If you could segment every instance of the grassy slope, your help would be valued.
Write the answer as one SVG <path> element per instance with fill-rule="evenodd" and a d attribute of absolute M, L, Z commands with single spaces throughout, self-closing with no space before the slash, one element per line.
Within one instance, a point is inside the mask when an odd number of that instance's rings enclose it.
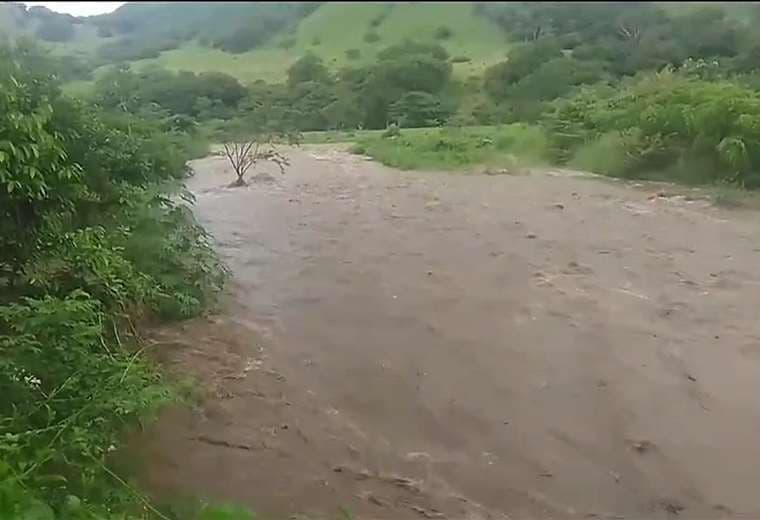
<path fill-rule="evenodd" d="M 497 26 L 474 14 L 471 3 L 397 3 L 390 7 L 381 3 L 326 3 L 302 21 L 292 32 L 278 35 L 269 45 L 241 54 L 232 54 L 202 46 L 193 41 L 173 50 L 162 53 L 158 58 L 137 61 L 132 64 L 138 68 L 151 64 L 160 64 L 172 70 L 185 70 L 200 72 L 212 70 L 228 73 L 247 83 L 260 79 L 272 82 L 284 80 L 289 65 L 309 51 L 321 56 L 334 69 L 348 64 L 357 65 L 373 61 L 379 50 L 408 38 L 419 41 L 436 42 L 432 34 L 438 26 L 445 26 L 453 30 L 453 37 L 440 42 L 452 56 L 466 56 L 473 61 L 454 64 L 455 75 L 462 78 L 481 73 L 486 66 L 504 58 L 508 49 L 505 37 Z M 84 24 L 77 26 L 75 37 L 69 42 L 49 45 L 56 54 L 67 54 L 85 57 L 94 53 L 98 46 L 111 40 L 98 37 L 94 26 Z M 380 42 L 366 43 L 363 36 L 371 29 L 370 20 L 385 12 L 388 16 L 375 30 L 380 36 Z M 88 81 L 77 81 L 65 86 L 65 90 L 72 94 L 86 94 L 93 83 Z M 345 57 L 348 49 L 358 49 L 362 57 L 353 61 Z M 11 26 L 13 22 L 4 23 L 3 7 L 0 3 L 0 33 L 5 25 Z M 288 40 L 294 42 L 290 48 L 282 48 L 281 43 Z M 95 76 L 103 72 L 102 68 L 95 71 Z M 34 26 L 26 28 L 33 33 Z"/>
<path fill-rule="evenodd" d="M 379 49 L 408 37 L 420 41 L 434 41 L 433 32 L 438 26 L 445 25 L 455 32 L 451 39 L 441 42 L 452 56 L 468 56 L 473 62 L 454 65 L 456 74 L 462 77 L 478 73 L 487 65 L 503 58 L 507 50 L 504 36 L 496 26 L 473 14 L 472 3 L 453 3 L 397 4 L 391 9 L 387 18 L 376 30 L 382 40 L 371 44 L 362 39 L 370 28 L 370 20 L 387 9 L 380 3 L 326 3 L 300 23 L 294 34 L 282 34 L 266 46 L 246 53 L 235 55 L 189 43 L 175 50 L 164 52 L 159 58 L 134 62 L 137 67 L 152 63 L 159 63 L 173 70 L 188 70 L 197 72 L 215 70 L 231 74 L 246 82 L 257 80 L 278 81 L 284 79 L 287 67 L 310 50 L 334 67 L 371 61 Z M 347 60 L 345 51 L 349 49 L 360 49 L 361 59 L 354 61 Z M 287 50 L 279 46 L 282 41 L 295 38 L 295 44 Z"/>
<path fill-rule="evenodd" d="M 445 26 L 451 29 L 454 33 L 450 39 L 442 42 L 452 56 L 465 56 L 472 59 L 471 63 L 455 64 L 455 71 L 463 76 L 482 72 L 484 67 L 505 58 L 508 48 L 504 34 L 496 25 L 489 22 L 484 18 L 474 14 L 472 3 L 458 3 L 438 4 L 417 3 L 401 5 L 395 8 L 378 32 L 386 40 L 391 42 L 406 38 L 412 38 L 434 41 L 433 32 L 438 26 Z"/>
<path fill-rule="evenodd" d="M 505 37 L 496 25 L 474 14 L 472 2 L 450 3 L 347 3 L 327 2 L 303 20 L 293 32 L 278 35 L 270 44 L 252 51 L 235 55 L 189 42 L 177 49 L 162 53 L 158 58 L 133 62 L 136 67 L 157 63 L 173 70 L 185 70 L 200 72 L 211 70 L 229 73 L 246 83 L 261 79 L 268 81 L 280 81 L 285 78 L 286 70 L 294 61 L 308 52 L 315 52 L 334 68 L 350 64 L 358 65 L 372 61 L 379 49 L 407 38 L 435 43 L 433 33 L 438 26 L 446 26 L 455 33 L 450 39 L 441 42 L 452 56 L 467 56 L 472 62 L 454 64 L 455 75 L 461 78 L 480 74 L 486 66 L 503 59 L 508 49 Z M 93 26 L 84 24 L 78 26 L 73 40 L 62 44 L 49 45 L 55 53 L 85 56 L 93 54 L 97 47 L 111 40 L 98 37 Z M 8 7 L 0 3 L 0 33 L 18 35 L 20 29 L 14 26 Z M 371 30 L 370 21 L 382 13 L 387 13 L 387 17 L 375 30 L 380 36 L 380 41 L 373 43 L 364 42 L 364 35 Z M 92 82 L 79 81 L 67 86 L 66 90 L 72 93 L 86 93 Z M 690 11 L 688 5 L 677 6 L 662 1 L 661 5 L 673 14 L 682 14 Z M 747 7 L 741 4 L 723 4 L 733 15 L 745 14 Z M 345 53 L 350 49 L 358 49 L 362 56 L 357 60 L 348 60 Z M 280 44 L 288 39 L 294 42 L 290 48 L 283 48 Z M 34 33 L 34 23 L 22 31 Z"/>
<path fill-rule="evenodd" d="M 114 40 L 99 37 L 97 34 L 97 28 L 91 25 L 85 24 L 76 26 L 75 36 L 68 42 L 59 43 L 51 44 L 53 43 L 46 44 L 54 54 L 67 55 L 72 55 L 84 58 L 91 57 L 99 46 Z"/>
<path fill-rule="evenodd" d="M 356 65 L 372 61 L 380 49 L 408 38 L 428 42 L 436 42 L 432 34 L 439 25 L 449 27 L 454 33 L 450 40 L 439 41 L 452 56 L 467 56 L 472 62 L 454 64 L 455 75 L 461 78 L 480 74 L 489 65 L 504 59 L 508 50 L 505 36 L 496 25 L 474 14 L 472 2 L 438 3 L 434 2 L 396 3 L 389 9 L 387 4 L 377 2 L 359 3 L 327 2 L 302 21 L 293 33 L 280 35 L 267 46 L 243 54 L 235 55 L 189 43 L 175 50 L 164 52 L 159 58 L 137 62 L 137 66 L 157 62 L 171 69 L 196 71 L 216 70 L 232 74 L 246 83 L 257 80 L 278 81 L 284 79 L 287 68 L 297 59 L 309 51 L 317 54 L 334 68 L 351 64 Z M 363 38 L 370 29 L 370 20 L 385 12 L 389 15 L 375 30 L 380 36 L 380 41 L 368 44 Z M 723 6 L 732 17 L 746 22 L 747 4 L 726 2 Z M 701 4 L 681 5 L 659 2 L 671 14 L 684 14 Z M 345 52 L 350 49 L 358 49 L 362 56 L 356 61 L 347 60 Z M 296 41 L 292 47 L 285 49 L 278 44 L 290 39 Z"/>

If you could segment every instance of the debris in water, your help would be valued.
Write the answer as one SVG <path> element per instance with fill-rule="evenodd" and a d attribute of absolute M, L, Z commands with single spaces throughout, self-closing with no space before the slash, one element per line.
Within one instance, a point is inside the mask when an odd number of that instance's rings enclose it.
<path fill-rule="evenodd" d="M 632 442 L 632 446 L 635 451 L 642 454 L 647 452 L 654 448 L 654 444 L 647 440 Z"/>
<path fill-rule="evenodd" d="M 216 439 L 203 435 L 198 436 L 190 438 L 191 440 L 215 446 L 225 447 L 235 449 L 250 451 L 260 449 L 256 446 L 250 445 L 249 444 L 235 443 L 222 439 Z M 266 448 L 266 445 L 261 447 Z"/>
<path fill-rule="evenodd" d="M 399 487 L 407 490 L 417 494 L 421 493 L 420 483 L 410 478 L 395 476 L 383 478 L 380 480 L 385 480 Z"/>
<path fill-rule="evenodd" d="M 724 514 L 733 515 L 733 511 L 728 507 L 724 505 L 720 504 L 716 504 L 713 508 L 715 510 L 724 513 Z"/>
<path fill-rule="evenodd" d="M 669 514 L 674 515 L 679 515 L 686 507 L 676 501 L 668 499 L 662 499 L 659 504 L 661 508 Z"/>
<path fill-rule="evenodd" d="M 278 372 L 274 370 L 269 369 L 264 371 L 265 374 L 274 377 L 277 381 L 284 382 L 286 381 L 286 377 Z"/>
<path fill-rule="evenodd" d="M 423 459 L 432 460 L 432 458 L 429 453 L 425 452 L 410 452 L 406 454 L 404 458 L 407 460 L 414 460 Z"/>
<path fill-rule="evenodd" d="M 445 515 L 433 509 L 428 510 L 419 506 L 414 505 L 410 504 L 404 504 L 412 510 L 425 517 L 430 519 L 437 518 L 444 518 Z"/>
<path fill-rule="evenodd" d="M 388 504 L 387 502 L 372 494 L 370 494 L 366 497 L 367 501 L 375 505 L 383 507 L 387 506 Z"/>

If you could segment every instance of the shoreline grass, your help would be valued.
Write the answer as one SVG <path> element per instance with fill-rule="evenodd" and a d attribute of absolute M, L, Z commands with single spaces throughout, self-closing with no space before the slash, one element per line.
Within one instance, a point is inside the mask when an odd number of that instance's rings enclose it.
<path fill-rule="evenodd" d="M 541 127 L 523 124 L 495 126 L 402 129 L 397 136 L 383 136 L 385 131 L 310 132 L 304 135 L 306 144 L 351 143 L 350 152 L 368 156 L 384 165 L 404 170 L 452 171 L 477 172 L 491 174 L 518 174 L 531 167 L 564 167 L 555 160 L 556 154 L 548 134 Z M 715 206 L 726 209 L 743 209 L 760 210 L 760 193 L 731 184 L 703 182 L 676 175 L 669 170 L 657 173 L 643 171 L 636 175 L 615 175 L 609 165 L 620 161 L 614 155 L 614 149 L 601 143 L 583 147 L 572 157 L 567 166 L 590 173 L 592 177 L 622 180 L 627 182 L 644 183 L 653 190 L 665 183 L 673 194 L 708 201 Z"/>
<path fill-rule="evenodd" d="M 503 169 L 511 170 L 518 166 L 535 166 L 548 164 L 550 156 L 549 140 L 543 130 L 536 126 L 513 124 L 498 127 L 486 126 L 477 127 L 412 129 L 403 130 L 395 137 L 383 137 L 382 132 L 358 136 L 351 152 L 369 155 L 383 164 L 405 170 L 426 169 L 453 170 L 471 166 L 481 166 L 493 172 Z"/>

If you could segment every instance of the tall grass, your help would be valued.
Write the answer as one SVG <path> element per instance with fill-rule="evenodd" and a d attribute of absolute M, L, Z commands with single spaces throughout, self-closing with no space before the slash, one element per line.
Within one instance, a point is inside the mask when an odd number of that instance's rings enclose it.
<path fill-rule="evenodd" d="M 568 163 L 572 167 L 577 169 L 610 176 L 624 176 L 629 169 L 631 160 L 626 153 L 626 144 L 624 136 L 616 132 L 609 132 L 594 140 L 583 144 L 574 153 Z"/>
<path fill-rule="evenodd" d="M 432 169 L 449 170 L 474 165 L 505 166 L 514 164 L 515 158 L 523 164 L 539 164 L 547 161 L 550 156 L 549 149 L 549 140 L 544 132 L 538 127 L 520 124 L 514 124 L 500 127 L 445 128 L 404 130 L 397 137 L 387 137 L 376 135 L 360 138 L 351 150 L 357 153 L 366 154 L 389 166 L 407 170 L 416 169 Z"/>

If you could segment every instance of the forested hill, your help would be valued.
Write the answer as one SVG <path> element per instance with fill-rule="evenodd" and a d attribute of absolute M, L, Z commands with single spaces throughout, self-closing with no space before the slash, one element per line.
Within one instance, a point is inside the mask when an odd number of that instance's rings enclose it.
<path fill-rule="evenodd" d="M 314 52 L 335 68 L 348 64 L 369 63 L 383 47 L 410 38 L 428 42 L 441 41 L 452 56 L 467 57 L 457 67 L 465 75 L 482 71 L 485 66 L 505 57 L 507 39 L 499 26 L 478 15 L 472 3 L 338 3 L 296 2 L 202 3 L 127 3 L 113 13 L 81 19 L 60 15 L 39 7 L 25 10 L 18 4 L 0 4 L 0 32 L 13 36 L 28 35 L 48 43 L 61 55 L 76 57 L 76 71 L 91 71 L 108 64 L 128 62 L 141 66 L 157 63 L 170 69 L 198 72 L 212 70 L 231 74 L 243 81 L 284 79 L 287 67 L 307 52 Z"/>
<path fill-rule="evenodd" d="M 666 62 L 677 63 L 688 57 L 741 56 L 751 60 L 757 45 L 756 23 L 759 8 L 753 3 L 686 3 L 680 4 L 641 2 L 577 3 L 479 2 L 441 3 L 413 2 L 342 3 L 334 2 L 267 2 L 225 3 L 166 2 L 160 3 L 127 3 L 112 13 L 82 19 L 58 14 L 41 7 L 25 8 L 22 4 L 0 3 L 0 33 L 13 38 L 26 34 L 50 45 L 59 56 L 66 56 L 65 75 L 87 81 L 105 65 L 117 63 L 158 64 L 172 70 L 226 72 L 245 82 L 256 80 L 277 81 L 285 79 L 287 67 L 308 52 L 317 55 L 331 68 L 373 62 L 383 48 L 407 39 L 443 45 L 452 61 L 455 75 L 462 78 L 482 74 L 486 67 L 503 60 L 516 43 L 556 37 L 565 51 L 579 57 L 615 61 L 620 71 L 656 67 Z"/>

